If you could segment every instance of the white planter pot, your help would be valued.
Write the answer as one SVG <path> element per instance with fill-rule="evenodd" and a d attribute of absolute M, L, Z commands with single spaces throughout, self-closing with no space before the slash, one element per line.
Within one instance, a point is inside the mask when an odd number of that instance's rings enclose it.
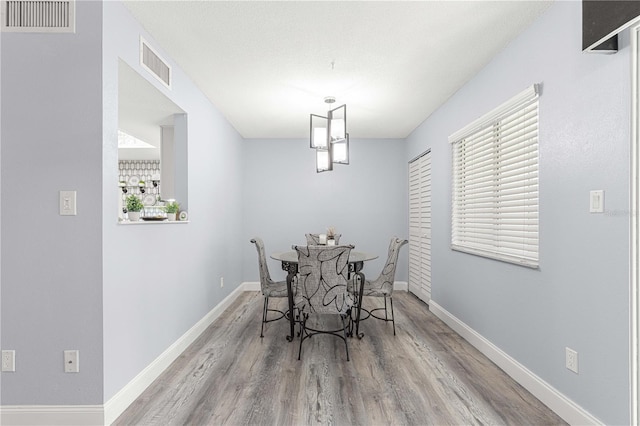
<path fill-rule="evenodd" d="M 140 212 L 134 212 L 130 211 L 129 213 L 128 211 L 128 217 L 130 221 L 135 222 L 140 220 Z"/>
<path fill-rule="evenodd" d="M 167 213 L 167 217 L 168 221 L 175 221 L 176 219 L 176 213 Z"/>

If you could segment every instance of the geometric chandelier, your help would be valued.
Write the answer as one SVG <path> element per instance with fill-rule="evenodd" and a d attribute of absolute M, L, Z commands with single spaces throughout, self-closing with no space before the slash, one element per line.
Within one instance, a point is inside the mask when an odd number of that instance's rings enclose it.
<path fill-rule="evenodd" d="M 314 114 L 310 114 L 310 147 L 316 150 L 316 172 L 321 172 L 333 170 L 333 164 L 349 164 L 349 134 L 347 133 L 346 110 L 346 104 L 342 106 L 329 110 L 326 117 Z M 329 96 L 323 100 L 330 105 L 335 103 L 335 97 Z"/>

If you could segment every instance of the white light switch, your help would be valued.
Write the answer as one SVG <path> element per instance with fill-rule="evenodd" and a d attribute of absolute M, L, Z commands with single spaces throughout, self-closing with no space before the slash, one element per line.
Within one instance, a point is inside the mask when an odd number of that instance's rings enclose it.
<path fill-rule="evenodd" d="M 76 191 L 59 191 L 59 215 L 77 215 L 76 208 Z"/>
<path fill-rule="evenodd" d="M 604 213 L 604 190 L 591 190 L 590 193 L 590 213 Z"/>

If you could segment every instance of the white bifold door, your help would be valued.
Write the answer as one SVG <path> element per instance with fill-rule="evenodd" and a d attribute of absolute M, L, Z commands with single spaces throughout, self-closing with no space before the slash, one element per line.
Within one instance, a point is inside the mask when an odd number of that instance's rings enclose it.
<path fill-rule="evenodd" d="M 409 276 L 408 289 L 424 302 L 429 303 L 431 296 L 431 153 L 428 151 L 409 163 Z"/>

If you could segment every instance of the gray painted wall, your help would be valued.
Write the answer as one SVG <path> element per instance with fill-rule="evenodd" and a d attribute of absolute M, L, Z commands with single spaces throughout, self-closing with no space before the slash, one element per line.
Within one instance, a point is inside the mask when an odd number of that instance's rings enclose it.
<path fill-rule="evenodd" d="M 606 424 L 629 424 L 629 242 L 630 68 L 630 48 L 627 33 L 622 37 L 620 51 L 614 55 L 581 54 L 581 2 L 556 2 L 530 29 L 513 42 L 480 73 L 408 137 L 408 159 L 430 147 L 433 155 L 433 238 L 432 242 L 433 300 Z M 451 174 L 451 151 L 446 137 L 533 83 L 543 83 L 540 108 L 540 270 L 531 270 L 450 250 Z M 589 214 L 589 190 L 605 190 L 605 214 Z M 580 374 L 576 375 L 565 368 L 565 350 L 567 346 L 579 352 Z"/>
<path fill-rule="evenodd" d="M 2 348 L 16 350 L 16 373 L 2 373 L 1 403 L 5 405 L 18 404 L 99 404 L 103 402 L 102 307 L 102 200 L 101 196 L 102 110 L 102 5 L 98 2 L 77 2 L 77 32 L 73 34 L 31 34 L 3 33 L 1 42 L 2 58 L 1 70 L 2 102 L 1 224 Z M 77 216 L 58 216 L 58 194 L 60 190 L 77 190 Z M 63 373 L 63 351 L 67 349 L 80 349 L 80 374 Z"/>
<path fill-rule="evenodd" d="M 138 47 L 140 34 L 156 48 L 165 59 L 170 60 L 155 40 L 148 35 L 119 2 L 104 2 L 104 133 L 103 186 L 104 330 L 104 401 L 108 400 L 220 302 L 242 282 L 242 218 L 241 202 L 243 151 L 242 139 L 178 67 L 173 62 L 173 87 L 170 91 L 158 84 L 139 66 Z M 118 197 L 117 178 L 117 73 L 119 56 L 187 113 L 189 184 L 189 225 L 118 226 L 115 215 Z M 220 288 L 220 277 L 224 277 L 226 287 Z"/>
<path fill-rule="evenodd" d="M 248 241 L 256 235 L 264 240 L 267 253 L 290 250 L 293 244 L 306 244 L 304 233 L 326 231 L 327 227 L 334 226 L 342 234 L 341 243 L 355 244 L 356 249 L 378 254 L 378 259 L 365 263 L 365 275 L 373 277 L 380 273 L 385 261 L 390 239 L 395 235 L 408 238 L 407 164 L 403 140 L 350 140 L 350 165 L 336 165 L 333 171 L 321 173 L 315 172 L 315 155 L 307 139 L 295 140 L 245 140 L 243 203 L 244 207 L 243 252 L 243 281 L 259 281 L 257 254 L 254 246 Z M 408 273 L 407 252 L 406 248 L 401 251 L 395 279 L 406 282 Z M 285 274 L 277 262 L 269 259 L 270 271 L 273 279 L 285 279 Z M 309 118 L 304 111 L 300 120 Z"/>

